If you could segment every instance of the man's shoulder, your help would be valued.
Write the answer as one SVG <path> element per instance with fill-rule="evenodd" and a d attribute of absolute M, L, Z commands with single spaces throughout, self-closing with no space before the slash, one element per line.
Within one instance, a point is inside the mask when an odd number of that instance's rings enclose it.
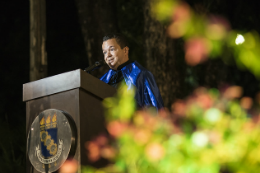
<path fill-rule="evenodd" d="M 112 70 L 111 69 L 103 75 L 100 79 L 101 80 L 106 83 L 108 83 L 111 77 Z"/>
<path fill-rule="evenodd" d="M 152 73 L 147 69 L 140 64 L 136 61 L 135 60 L 135 65 L 140 69 L 140 73 L 144 74 L 145 75 L 150 74 L 148 75 L 152 75 Z"/>
<path fill-rule="evenodd" d="M 139 63 L 137 61 L 133 61 L 130 65 L 133 67 L 137 68 L 141 71 L 139 72 L 150 72 L 148 70 Z"/>
<path fill-rule="evenodd" d="M 130 65 L 129 63 L 128 72 L 131 75 L 133 75 L 137 77 L 136 79 L 139 78 L 143 79 L 147 79 L 154 78 L 152 73 L 136 61 L 132 62 Z"/>

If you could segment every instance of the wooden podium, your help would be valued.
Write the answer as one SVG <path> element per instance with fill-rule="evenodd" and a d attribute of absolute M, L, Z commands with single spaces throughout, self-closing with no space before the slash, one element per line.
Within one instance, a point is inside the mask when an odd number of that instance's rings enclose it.
<path fill-rule="evenodd" d="M 84 144 L 93 137 L 101 133 L 106 131 L 105 128 L 103 111 L 102 100 L 107 97 L 111 97 L 116 93 L 116 89 L 85 72 L 79 69 L 73 71 L 64 73 L 32 82 L 23 85 L 23 101 L 26 102 L 26 135 L 29 131 L 32 123 L 39 113 L 47 109 L 57 109 L 65 111 L 71 115 L 75 122 L 77 130 L 77 143 L 76 152 L 74 158 L 78 161 L 80 165 L 84 165 L 88 162 L 86 151 Z M 27 153 L 26 160 L 26 173 L 38 173 L 38 171 L 34 169 L 30 162 Z"/>

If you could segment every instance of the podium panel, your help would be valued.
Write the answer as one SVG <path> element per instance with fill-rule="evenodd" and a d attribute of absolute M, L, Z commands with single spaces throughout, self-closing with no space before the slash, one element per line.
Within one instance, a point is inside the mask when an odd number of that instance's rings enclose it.
<path fill-rule="evenodd" d="M 116 89 L 108 85 L 96 78 L 79 69 L 74 71 L 65 73 L 36 81 L 24 84 L 23 89 L 23 100 L 26 101 L 26 130 L 27 136 L 31 129 L 31 126 L 36 117 L 42 112 L 48 109 L 55 109 L 63 111 L 70 115 L 75 123 L 77 131 L 77 142 L 76 151 L 73 158 L 77 160 L 79 164 L 79 171 L 80 169 L 80 165 L 84 165 L 88 163 L 86 148 L 84 146 L 86 142 L 90 140 L 95 136 L 101 133 L 106 133 L 105 122 L 103 111 L 102 100 L 107 97 L 111 97 L 116 93 Z M 26 173 L 39 173 L 32 165 L 27 154 L 26 158 Z M 30 148 L 27 148 L 27 153 Z"/>

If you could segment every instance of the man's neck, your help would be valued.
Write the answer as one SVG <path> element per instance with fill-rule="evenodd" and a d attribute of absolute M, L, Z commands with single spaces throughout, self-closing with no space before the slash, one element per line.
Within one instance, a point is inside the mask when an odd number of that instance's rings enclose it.
<path fill-rule="evenodd" d="M 132 63 L 132 61 L 128 59 L 127 61 L 118 66 L 116 71 L 119 70 L 120 70 L 127 65 L 131 63 Z"/>

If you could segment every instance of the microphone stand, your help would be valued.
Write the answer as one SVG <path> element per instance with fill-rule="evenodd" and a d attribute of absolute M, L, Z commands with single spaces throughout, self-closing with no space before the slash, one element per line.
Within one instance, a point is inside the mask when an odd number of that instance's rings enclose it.
<path fill-rule="evenodd" d="M 84 71 L 90 74 L 93 70 L 95 70 L 99 68 L 105 64 L 105 61 L 103 60 L 98 60 L 100 61 L 96 61 L 93 65 L 88 67 L 84 69 Z"/>

